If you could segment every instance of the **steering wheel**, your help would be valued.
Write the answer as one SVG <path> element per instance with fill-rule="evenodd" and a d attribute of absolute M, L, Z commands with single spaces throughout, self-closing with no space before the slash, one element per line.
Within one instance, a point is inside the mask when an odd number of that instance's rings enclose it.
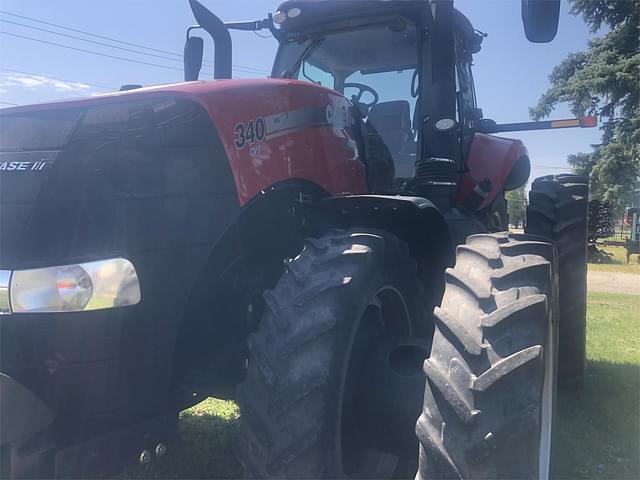
<path fill-rule="evenodd" d="M 413 98 L 417 98 L 420 91 L 419 75 L 419 71 L 420 70 L 416 69 L 412 77 L 411 88 L 411 95 Z"/>
<path fill-rule="evenodd" d="M 351 88 L 356 88 L 360 91 L 355 95 L 352 95 L 351 100 L 355 103 L 357 103 L 368 109 L 369 108 L 378 103 L 379 97 L 378 93 L 371 87 L 367 85 L 359 83 L 344 83 L 344 89 Z M 373 100 L 369 103 L 365 103 L 361 102 L 363 95 L 368 92 L 373 96 Z"/>

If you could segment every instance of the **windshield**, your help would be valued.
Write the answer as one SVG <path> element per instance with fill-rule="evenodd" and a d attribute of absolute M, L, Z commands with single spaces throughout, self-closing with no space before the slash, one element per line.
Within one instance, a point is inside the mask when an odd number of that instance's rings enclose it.
<path fill-rule="evenodd" d="M 417 38 L 415 25 L 405 20 L 396 19 L 352 30 L 333 32 L 321 37 L 308 38 L 302 42 L 292 41 L 281 45 L 274 69 L 274 76 L 298 79 L 327 87 L 342 93 L 357 105 L 366 123 L 368 136 L 375 136 L 381 140 L 393 159 L 397 177 L 412 177 L 416 151 L 416 133 L 413 127 L 418 83 L 418 58 Z"/>

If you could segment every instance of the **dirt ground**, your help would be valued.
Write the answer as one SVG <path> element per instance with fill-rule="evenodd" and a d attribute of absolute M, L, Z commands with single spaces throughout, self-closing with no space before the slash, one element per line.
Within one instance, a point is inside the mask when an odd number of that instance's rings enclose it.
<path fill-rule="evenodd" d="M 592 292 L 616 293 L 640 295 L 640 275 L 633 273 L 598 271 L 589 270 L 587 279 L 588 281 L 588 290 Z"/>

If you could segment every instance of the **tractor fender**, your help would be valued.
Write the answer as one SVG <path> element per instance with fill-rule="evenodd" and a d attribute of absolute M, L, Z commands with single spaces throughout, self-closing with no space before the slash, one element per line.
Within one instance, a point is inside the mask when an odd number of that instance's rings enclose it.
<path fill-rule="evenodd" d="M 4 373 L 0 373 L 0 429 L 2 433 L 0 440 L 0 445 L 4 445 L 27 437 L 42 430 L 54 420 L 54 413 L 33 393 L 15 380 Z"/>
<path fill-rule="evenodd" d="M 411 253 L 418 263 L 418 275 L 428 289 L 430 285 L 441 283 L 444 277 L 443 273 L 446 268 L 453 265 L 455 246 L 451 239 L 447 222 L 438 208 L 428 200 L 422 197 L 379 195 L 355 195 L 353 196 L 330 197 L 322 200 L 315 205 L 311 230 L 318 232 L 327 228 L 377 228 L 394 234 L 408 245 Z"/>
<path fill-rule="evenodd" d="M 477 210 L 486 209 L 505 190 L 514 190 L 527 182 L 530 172 L 530 163 L 528 153 L 526 148 L 521 140 L 476 133 L 470 146 L 467 162 L 468 171 L 464 175 L 461 180 L 456 197 L 456 204 L 464 205 L 472 194 L 477 186 L 483 182 L 488 182 L 490 188 L 481 204 L 477 206 Z"/>
<path fill-rule="evenodd" d="M 259 314 L 231 315 L 221 313 L 226 302 L 251 292 L 271 288 L 282 268 L 284 258 L 295 256 L 304 246 L 305 227 L 311 206 L 330 194 L 316 184 L 304 179 L 289 179 L 264 189 L 247 203 L 218 240 L 209 247 L 209 251 L 192 280 L 177 336 L 174 362 L 175 384 L 188 384 L 190 377 L 206 378 L 206 383 L 199 385 L 220 397 L 231 398 L 236 385 L 244 375 L 243 367 L 238 370 L 235 366 L 244 364 L 244 351 L 248 334 L 255 329 Z M 188 396 L 180 407 L 186 408 L 193 399 Z M 216 370 L 208 370 L 212 365 Z"/>

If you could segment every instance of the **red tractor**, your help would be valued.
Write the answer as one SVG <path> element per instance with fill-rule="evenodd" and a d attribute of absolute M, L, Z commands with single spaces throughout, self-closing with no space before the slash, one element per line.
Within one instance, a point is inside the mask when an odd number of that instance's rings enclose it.
<path fill-rule="evenodd" d="M 225 24 L 196 0 L 189 0 L 199 26 L 189 28 L 185 50 L 186 83 L 135 90 L 79 100 L 4 109 L 0 115 L 0 221 L 1 433 L 3 478 L 88 476 L 119 471 L 126 460 L 163 455 L 178 412 L 208 396 L 238 399 L 242 411 L 237 455 L 250 478 L 388 478 L 418 468 L 417 478 L 547 478 L 549 471 L 556 378 L 579 382 L 584 370 L 587 179 L 571 175 L 544 177 L 532 182 L 526 234 L 509 234 L 504 192 L 526 184 L 531 170 L 527 151 L 520 141 L 491 135 L 503 131 L 592 125 L 592 119 L 500 125 L 484 118 L 476 103 L 471 66 L 484 38 L 449 0 L 289 0 L 265 20 Z M 270 79 L 231 80 L 231 29 L 258 30 L 268 28 L 280 44 Z M 542 43 L 555 37 L 560 1 L 523 0 L 523 19 L 528 39 Z M 202 63 L 203 41 L 191 33 L 199 27 L 210 34 L 215 44 L 215 82 L 196 81 Z"/>

